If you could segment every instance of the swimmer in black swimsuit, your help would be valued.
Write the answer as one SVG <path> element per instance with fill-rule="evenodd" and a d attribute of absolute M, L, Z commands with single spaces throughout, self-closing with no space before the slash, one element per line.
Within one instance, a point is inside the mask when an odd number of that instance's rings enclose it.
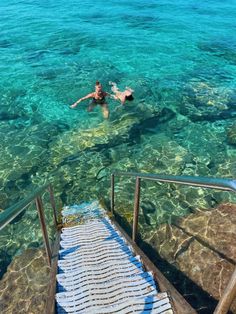
<path fill-rule="evenodd" d="M 93 98 L 91 103 L 93 104 L 97 104 L 101 105 L 105 103 L 106 102 L 105 97 L 104 95 L 102 98 Z"/>
<path fill-rule="evenodd" d="M 89 94 L 84 97 L 80 98 L 80 99 L 70 106 L 70 108 L 74 108 L 82 101 L 87 99 L 92 98 L 92 100 L 88 108 L 88 111 L 92 111 L 93 110 L 95 106 L 100 105 L 102 110 L 103 115 L 106 120 L 109 116 L 109 111 L 108 106 L 106 102 L 106 96 L 110 96 L 110 94 L 102 90 L 102 86 L 100 82 L 97 81 L 95 85 L 95 92 Z"/>

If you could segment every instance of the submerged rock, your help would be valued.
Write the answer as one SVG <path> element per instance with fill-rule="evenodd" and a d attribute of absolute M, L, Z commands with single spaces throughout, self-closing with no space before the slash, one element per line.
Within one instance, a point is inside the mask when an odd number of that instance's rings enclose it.
<path fill-rule="evenodd" d="M 2 248 L 0 250 L 0 280 L 6 271 L 8 265 L 10 264 L 11 258 L 7 251 L 8 250 L 6 250 Z"/>
<path fill-rule="evenodd" d="M 227 142 L 232 145 L 236 145 L 236 123 L 235 123 L 228 129 L 227 136 Z"/>
<path fill-rule="evenodd" d="M 208 247 L 215 250 L 224 257 L 229 260 L 231 260 L 236 263 L 236 247 L 231 243 L 236 243 L 236 205 L 229 204 L 225 204 L 219 206 L 213 210 L 201 211 L 191 214 L 187 217 L 178 219 L 175 223 L 176 226 L 180 228 L 185 232 L 192 235 Z"/>
<path fill-rule="evenodd" d="M 179 112 L 187 117 L 194 122 L 199 121 L 212 121 L 228 119 L 232 119 L 236 117 L 236 104 L 232 103 L 232 99 L 233 95 L 231 90 L 220 89 L 205 83 L 190 83 L 183 92 L 183 105 L 179 107 Z"/>
<path fill-rule="evenodd" d="M 52 80 L 57 78 L 58 74 L 56 70 L 52 69 L 48 69 L 37 73 L 37 76 L 44 80 Z"/>
<path fill-rule="evenodd" d="M 162 225 L 153 234 L 148 241 L 159 253 L 166 260 L 173 265 L 204 290 L 218 300 L 221 296 L 228 283 L 235 268 L 236 254 L 236 250 L 234 244 L 236 241 L 236 230 L 235 226 L 236 220 L 236 205 L 228 204 L 223 204 L 212 210 L 204 211 L 199 211 L 190 215 L 185 218 L 178 218 L 173 225 L 166 224 Z M 232 310 L 236 314 L 236 302 L 233 303 Z"/>
<path fill-rule="evenodd" d="M 28 53 L 26 57 L 26 61 L 30 63 L 39 62 L 43 58 L 45 54 L 49 53 L 49 51 L 47 50 L 35 50 L 28 52 Z"/>
<path fill-rule="evenodd" d="M 5 39 L 1 39 L 0 42 L 0 48 L 8 48 L 13 46 L 13 43 L 10 41 Z"/>
<path fill-rule="evenodd" d="M 11 113 L 7 112 L 0 112 L 0 121 L 4 121 L 15 120 L 20 118 L 22 117 L 18 114 Z"/>
<path fill-rule="evenodd" d="M 229 62 L 233 64 L 236 64 L 236 49 L 235 44 L 232 44 L 231 38 L 230 40 L 221 40 L 209 42 L 203 42 L 198 45 L 201 50 L 205 51 L 214 55 L 218 57 L 223 58 Z"/>
<path fill-rule="evenodd" d="M 102 123 L 98 126 L 94 128 L 79 131 L 75 130 L 65 133 L 59 140 L 57 139 L 51 143 L 50 147 L 52 152 L 52 163 L 61 164 L 65 164 L 69 158 L 69 160 L 73 159 L 73 155 L 77 155 L 78 152 L 85 151 L 100 151 L 104 149 L 107 149 L 126 143 L 131 145 L 139 141 L 142 134 L 146 132 L 146 128 L 150 127 L 150 125 L 156 125 L 163 122 L 168 121 L 174 117 L 175 115 L 170 109 L 164 108 L 165 109 L 154 112 L 151 110 L 146 110 L 140 118 L 132 113 L 124 116 L 117 120 L 107 123 Z M 66 145 L 62 143 L 67 143 Z"/>
<path fill-rule="evenodd" d="M 0 282 L 0 313 L 17 313 L 21 312 L 28 313 L 42 313 L 45 311 L 45 307 L 48 294 L 49 276 L 50 269 L 47 264 L 45 249 L 28 249 L 21 255 L 14 258 L 3 278 Z"/>

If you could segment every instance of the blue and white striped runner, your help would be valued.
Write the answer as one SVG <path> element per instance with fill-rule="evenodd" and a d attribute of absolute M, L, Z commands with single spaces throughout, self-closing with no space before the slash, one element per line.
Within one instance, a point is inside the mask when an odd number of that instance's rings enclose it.
<path fill-rule="evenodd" d="M 65 221 L 67 215 L 77 215 L 84 224 L 62 229 L 59 255 L 57 281 L 57 292 L 56 296 L 57 308 L 58 313 L 108 314 L 115 313 L 126 314 L 130 313 L 155 314 L 159 313 L 166 314 L 173 314 L 167 293 L 157 293 L 156 286 L 152 274 L 144 271 L 141 261 L 139 256 L 136 256 L 106 215 L 97 202 L 92 202 L 65 208 L 63 212 Z"/>

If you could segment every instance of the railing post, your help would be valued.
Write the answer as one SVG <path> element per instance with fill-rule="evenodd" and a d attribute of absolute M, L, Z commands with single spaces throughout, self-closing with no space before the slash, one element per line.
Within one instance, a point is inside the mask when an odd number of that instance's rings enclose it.
<path fill-rule="evenodd" d="M 48 235 L 46 227 L 44 212 L 43 207 L 42 200 L 40 196 L 38 196 L 35 200 L 41 226 L 43 236 L 46 250 L 47 257 L 48 259 L 48 263 L 50 267 L 51 265 L 51 258 L 52 256 L 49 241 Z"/>
<path fill-rule="evenodd" d="M 139 212 L 140 194 L 140 185 L 141 179 L 138 177 L 136 177 L 136 185 L 135 189 L 134 204 L 133 221 L 133 227 L 132 238 L 135 243 L 136 241 L 138 226 L 138 220 Z"/>
<path fill-rule="evenodd" d="M 114 186 L 115 182 L 114 175 L 113 173 L 111 176 L 111 212 L 114 216 Z"/>
<path fill-rule="evenodd" d="M 236 267 L 227 286 L 224 291 L 222 296 L 219 301 L 217 306 L 213 314 L 224 314 L 228 313 L 230 307 L 236 295 Z"/>
<path fill-rule="evenodd" d="M 57 219 L 56 208 L 54 196 L 53 190 L 51 184 L 49 186 L 50 202 L 53 210 L 54 223 L 57 228 L 58 223 Z"/>

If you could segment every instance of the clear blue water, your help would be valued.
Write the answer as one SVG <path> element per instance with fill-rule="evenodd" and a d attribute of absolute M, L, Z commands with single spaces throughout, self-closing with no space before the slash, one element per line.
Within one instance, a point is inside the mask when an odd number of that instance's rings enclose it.
<path fill-rule="evenodd" d="M 62 201 L 68 204 L 80 200 L 89 200 L 103 196 L 108 199 L 109 194 L 107 177 L 112 169 L 231 178 L 235 177 L 236 111 L 236 4 L 234 0 L 219 1 L 163 0 L 106 1 L 24 0 L 5 0 L 0 2 L 0 102 L 0 131 L 1 135 L 0 152 L 0 208 L 5 208 L 31 190 L 31 184 L 40 185 L 52 176 L 55 181 L 55 188 Z M 110 118 L 105 122 L 98 107 L 92 112 L 86 112 L 87 102 L 82 102 L 74 111 L 68 107 L 79 98 L 92 91 L 96 80 L 101 81 L 106 91 L 110 91 L 109 81 L 116 81 L 121 90 L 128 86 L 133 87 L 135 100 L 121 108 L 117 102 L 109 99 Z M 198 206 L 208 206 L 207 200 L 203 199 Z"/>
<path fill-rule="evenodd" d="M 114 134 L 120 131 L 119 121 L 127 116 L 133 118 L 127 124 L 142 119 L 145 111 L 148 118 L 163 108 L 169 108 L 176 114 L 175 118 L 165 124 L 157 122 L 152 135 L 144 134 L 135 149 L 142 151 L 146 148 L 141 145 L 148 141 L 151 155 L 156 153 L 155 149 L 156 137 L 174 141 L 186 149 L 188 154 L 205 162 L 205 158 L 215 164 L 214 171 L 185 170 L 185 174 L 191 174 L 230 177 L 234 176 L 233 161 L 235 154 L 235 147 L 227 140 L 227 134 L 235 119 L 236 85 L 236 25 L 235 20 L 236 6 L 234 1 L 161 1 L 133 1 L 129 4 L 125 1 L 86 1 L 82 4 L 77 1 L 12 1 L 4 0 L 0 5 L 1 20 L 0 59 L 1 88 L 0 131 L 3 136 L 1 147 L 2 155 L 0 164 L 2 193 L 9 193 L 9 187 L 18 190 L 15 180 L 21 181 L 20 185 L 29 186 L 31 175 L 50 173 L 52 169 L 61 169 L 57 166 L 70 155 L 79 154 L 81 147 L 76 148 L 82 130 L 92 130 L 92 134 L 87 141 L 102 128 L 102 135 L 96 139 L 96 145 L 106 142 L 110 149 Z M 135 90 L 135 101 L 120 109 L 115 101 L 110 100 L 111 117 L 107 127 L 98 108 L 92 114 L 86 111 L 86 103 L 81 103 L 76 111 L 69 109 L 69 105 L 79 98 L 92 91 L 96 80 L 101 80 L 105 90 L 110 91 L 109 81 L 116 81 L 121 89 L 130 86 Z M 150 169 L 152 162 L 142 165 L 142 156 L 137 164 L 133 164 L 136 158 L 132 153 L 128 157 L 132 169 L 164 172 L 156 166 Z M 119 160 L 113 158 L 108 164 L 120 168 L 129 168 L 126 161 L 122 165 L 116 164 Z M 94 166 L 93 174 L 104 166 L 103 162 Z M 6 207 L 6 195 L 4 194 L 2 207 Z M 172 173 L 172 169 L 166 164 L 165 171 Z M 177 167 L 173 173 L 184 173 Z M 115 153 L 119 152 L 119 144 L 114 149 Z M 97 155 L 88 157 L 97 160 Z M 205 134 L 200 135 L 203 127 Z M 197 118 L 203 114 L 203 118 Z"/>

